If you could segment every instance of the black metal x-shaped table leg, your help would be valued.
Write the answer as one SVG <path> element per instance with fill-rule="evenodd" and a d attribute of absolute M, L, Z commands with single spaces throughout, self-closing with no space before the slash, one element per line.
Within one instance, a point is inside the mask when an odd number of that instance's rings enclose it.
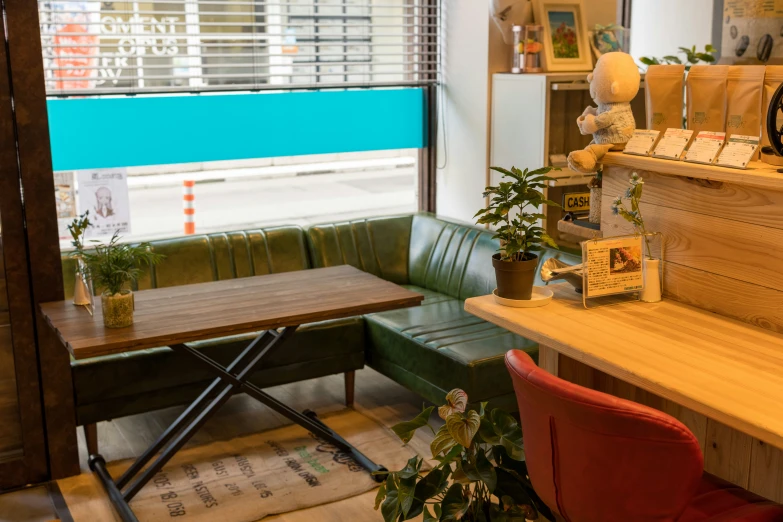
<path fill-rule="evenodd" d="M 177 419 L 130 467 L 115 483 L 107 470 L 104 458 L 100 455 L 90 455 L 89 466 L 99 477 L 119 515 L 124 522 L 138 522 L 128 504 L 131 500 L 144 486 L 233 394 L 244 392 L 279 413 L 347 453 L 358 463 L 372 472 L 388 470 L 376 464 L 315 417 L 312 412 L 300 413 L 269 395 L 247 380 L 260 363 L 289 339 L 297 327 L 285 327 L 280 331 L 269 330 L 261 334 L 249 344 L 231 364 L 224 367 L 197 350 L 184 344 L 171 345 L 172 349 L 186 353 L 199 361 L 217 377 Z M 378 481 L 385 479 L 383 475 L 373 475 Z M 158 457 L 145 469 L 150 460 L 159 453 Z"/>

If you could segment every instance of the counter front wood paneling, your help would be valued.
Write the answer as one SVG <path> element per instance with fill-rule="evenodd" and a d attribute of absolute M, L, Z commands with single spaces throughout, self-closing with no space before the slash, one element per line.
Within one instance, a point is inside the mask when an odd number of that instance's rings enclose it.
<path fill-rule="evenodd" d="M 611 200 L 626 189 L 630 173 L 637 172 L 645 181 L 641 208 L 648 230 L 662 232 L 666 237 L 666 258 L 664 292 L 667 297 L 774 331 L 783 333 L 783 272 L 779 268 L 783 263 L 783 174 L 762 163 L 753 163 L 748 170 L 721 168 L 613 153 L 606 155 L 604 172 L 602 210 L 602 230 L 605 236 L 624 234 L 633 230 L 628 223 L 611 213 Z"/>

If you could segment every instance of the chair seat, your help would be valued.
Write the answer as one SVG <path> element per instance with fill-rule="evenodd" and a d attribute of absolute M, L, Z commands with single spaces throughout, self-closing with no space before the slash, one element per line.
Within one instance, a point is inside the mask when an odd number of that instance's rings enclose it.
<path fill-rule="evenodd" d="M 537 344 L 464 311 L 464 301 L 435 291 L 412 285 L 402 285 L 411 290 L 423 294 L 425 298 L 421 306 L 366 315 L 368 339 L 368 364 L 385 374 L 392 367 L 423 380 L 444 393 L 456 387 L 464 389 L 472 403 L 493 399 L 506 395 L 512 399 L 513 387 L 504 364 L 504 354 L 511 349 L 523 350 L 536 359 L 538 350 Z M 417 391 L 427 398 L 439 402 L 443 400 L 442 393 L 432 399 L 418 388 Z"/>
<path fill-rule="evenodd" d="M 707 473 L 704 473 L 702 480 L 691 502 L 677 522 L 783 522 L 783 506 L 782 506 Z"/>

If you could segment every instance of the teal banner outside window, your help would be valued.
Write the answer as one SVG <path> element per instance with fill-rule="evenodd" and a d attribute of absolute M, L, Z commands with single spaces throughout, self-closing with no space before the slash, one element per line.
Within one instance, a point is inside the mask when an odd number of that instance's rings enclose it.
<path fill-rule="evenodd" d="M 426 147 L 426 102 L 423 88 L 308 92 L 157 96 L 48 99 L 48 112 L 54 171 L 72 170 L 257 158 Z"/>

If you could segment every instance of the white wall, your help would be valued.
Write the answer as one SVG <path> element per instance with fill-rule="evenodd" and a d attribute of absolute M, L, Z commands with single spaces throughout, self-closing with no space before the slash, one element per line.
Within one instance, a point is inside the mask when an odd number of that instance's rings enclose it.
<path fill-rule="evenodd" d="M 642 56 L 661 57 L 665 55 L 676 54 L 678 47 L 690 47 L 695 44 L 698 50 L 702 50 L 706 44 L 713 43 L 717 48 L 720 42 L 712 42 L 713 0 L 633 0 L 631 12 L 631 54 L 637 59 Z"/>
<path fill-rule="evenodd" d="M 448 0 L 443 3 L 443 34 L 445 42 L 443 53 L 443 94 L 440 101 L 443 105 L 438 144 L 438 164 L 437 181 L 437 212 L 442 215 L 465 221 L 472 221 L 472 215 L 485 204 L 482 193 L 485 186 L 487 167 L 488 61 L 489 26 L 488 21 L 488 3 L 483 0 Z"/>

